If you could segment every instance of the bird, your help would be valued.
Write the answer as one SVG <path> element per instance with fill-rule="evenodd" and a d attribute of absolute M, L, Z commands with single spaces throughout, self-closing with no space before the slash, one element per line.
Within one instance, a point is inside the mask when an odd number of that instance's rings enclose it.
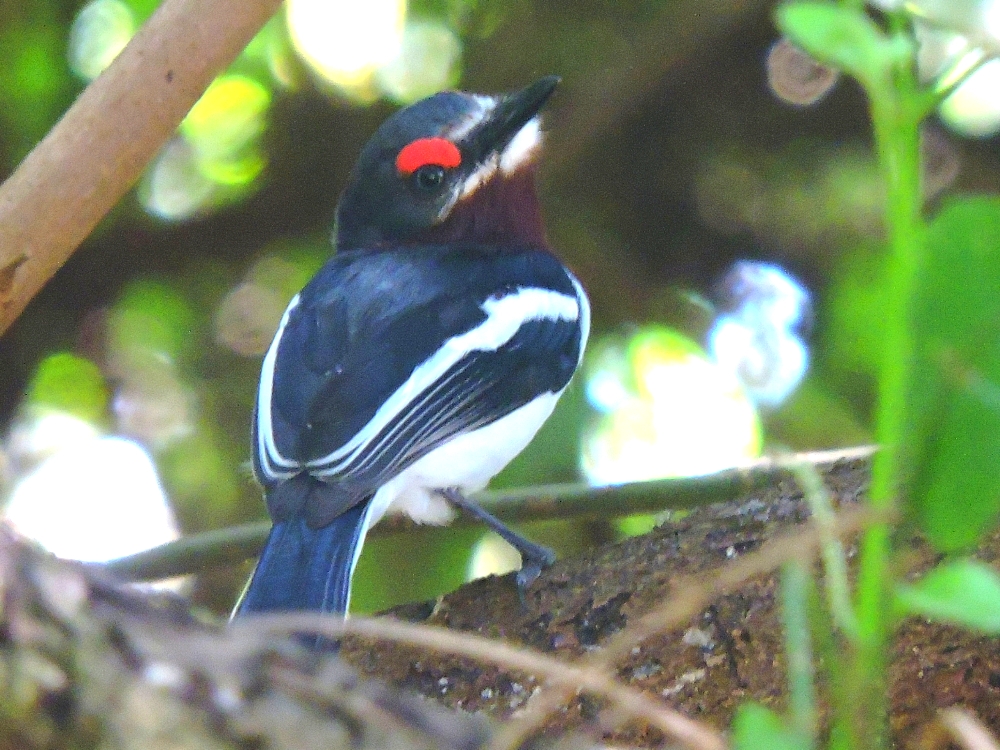
<path fill-rule="evenodd" d="M 362 149 L 337 204 L 333 230 L 334 254 L 288 305 L 262 363 L 251 437 L 254 472 L 263 489 L 272 527 L 251 578 L 234 610 L 234 618 L 257 613 L 301 610 L 345 614 L 349 608 L 352 576 L 368 530 L 388 511 L 407 513 L 419 523 L 446 523 L 457 510 L 474 514 L 512 543 L 523 555 L 517 583 L 521 593 L 554 558 L 553 552 L 522 537 L 468 499 L 524 449 L 551 412 L 581 362 L 590 329 L 590 305 L 581 283 L 547 245 L 535 180 L 542 135 L 539 113 L 560 80 L 549 75 L 513 93 L 490 95 L 443 91 L 397 111 L 385 120 Z"/>

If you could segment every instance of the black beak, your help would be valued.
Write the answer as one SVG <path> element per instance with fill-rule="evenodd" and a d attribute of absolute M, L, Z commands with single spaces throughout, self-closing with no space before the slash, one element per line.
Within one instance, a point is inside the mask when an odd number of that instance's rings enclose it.
<path fill-rule="evenodd" d="M 559 76 L 545 76 L 517 92 L 501 97 L 495 107 L 486 118 L 469 136 L 468 145 L 478 161 L 482 161 L 494 153 L 501 153 L 516 135 L 530 120 L 536 116 L 561 80 Z"/>

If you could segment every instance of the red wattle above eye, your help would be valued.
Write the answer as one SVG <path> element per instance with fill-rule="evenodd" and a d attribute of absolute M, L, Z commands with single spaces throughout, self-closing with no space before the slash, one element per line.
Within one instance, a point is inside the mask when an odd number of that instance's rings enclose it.
<path fill-rule="evenodd" d="M 417 139 L 405 146 L 398 154 L 396 160 L 396 167 L 399 173 L 405 175 L 411 174 L 425 165 L 434 165 L 446 168 L 453 168 L 459 166 L 461 162 L 461 155 L 459 149 L 451 142 L 446 139 L 438 137 Z"/>

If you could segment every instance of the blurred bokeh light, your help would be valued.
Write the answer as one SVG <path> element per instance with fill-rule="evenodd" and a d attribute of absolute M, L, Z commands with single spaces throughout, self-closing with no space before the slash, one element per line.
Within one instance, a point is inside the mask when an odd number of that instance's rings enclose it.
<path fill-rule="evenodd" d="M 243 196 L 262 172 L 267 162 L 261 139 L 266 129 L 271 102 L 270 90 L 252 78 L 236 74 L 228 74 L 215 79 L 181 124 L 177 135 L 166 144 L 146 173 L 140 191 L 141 199 L 149 212 L 166 220 L 182 220 Z"/>
<path fill-rule="evenodd" d="M 954 130 L 962 135 L 974 137 L 985 137 L 993 134 L 1000 130 L 1000 60 L 995 59 L 984 63 L 967 78 L 940 106 L 940 116 Z"/>
<path fill-rule="evenodd" d="M 808 368 L 809 354 L 805 337 L 811 324 L 812 312 L 808 291 L 795 279 L 777 265 L 750 261 L 738 261 L 721 281 L 720 313 L 716 318 L 708 335 L 708 351 L 716 362 L 740 381 L 749 397 L 761 407 L 776 408 L 784 402 L 801 382 Z"/>
<path fill-rule="evenodd" d="M 695 342 L 668 328 L 650 325 L 625 340 L 615 337 L 595 341 L 585 372 L 587 398 L 598 415 L 584 437 L 581 460 L 582 471 L 591 484 L 602 485 L 668 477 L 700 475 L 747 462 L 761 454 L 763 433 L 755 407 L 734 375 L 713 362 Z"/>
<path fill-rule="evenodd" d="M 242 185 L 254 179 L 264 167 L 265 161 L 259 140 L 266 127 L 271 98 L 269 90 L 251 77 L 228 73 L 216 79 L 209 87 L 181 123 L 180 134 L 192 145 L 200 171 L 212 181 L 224 185 Z"/>
<path fill-rule="evenodd" d="M 135 32 L 136 22 L 131 8 L 121 0 L 93 0 L 80 10 L 70 28 L 68 47 L 69 64 L 72 71 L 85 80 L 96 78 L 114 59 L 129 41 Z"/>
<path fill-rule="evenodd" d="M 380 89 L 391 99 L 400 104 L 409 104 L 441 90 L 455 87 L 459 83 L 462 45 L 457 35 L 446 23 L 428 21 L 408 21 L 405 27 L 401 45 L 395 57 L 377 71 L 377 79 Z"/>
<path fill-rule="evenodd" d="M 178 539 L 179 530 L 151 457 L 141 446 L 127 439 L 80 434 L 78 439 L 67 439 L 64 445 L 19 480 L 10 497 L 2 516 L 18 531 L 59 557 L 92 562 L 106 561 L 145 550 Z"/>
<path fill-rule="evenodd" d="M 199 169 L 194 149 L 183 137 L 175 136 L 162 148 L 144 175 L 140 188 L 140 199 L 150 213 L 163 219 L 177 221 L 193 217 L 211 205 L 211 201 L 216 192 L 216 185 Z"/>
<path fill-rule="evenodd" d="M 367 0 L 361 3 L 350 0 L 289 0 L 286 5 L 288 25 L 293 44 L 303 57 L 322 78 L 354 96 L 373 99 L 372 81 L 376 71 L 396 58 L 402 49 L 407 6 L 406 0 Z"/>
<path fill-rule="evenodd" d="M 144 550 L 178 538 L 180 532 L 151 456 L 141 445 L 128 439 L 105 434 L 108 399 L 104 377 L 92 362 L 65 352 L 52 355 L 41 362 L 29 387 L 28 395 L 5 443 L 8 466 L 2 494 L 7 498 L 2 515 L 13 527 L 58 556 L 85 561 L 102 561 Z"/>
<path fill-rule="evenodd" d="M 491 531 L 479 539 L 473 548 L 469 564 L 467 579 L 473 580 L 491 575 L 503 575 L 520 568 L 521 564 L 520 555 L 516 549 L 500 537 Z"/>

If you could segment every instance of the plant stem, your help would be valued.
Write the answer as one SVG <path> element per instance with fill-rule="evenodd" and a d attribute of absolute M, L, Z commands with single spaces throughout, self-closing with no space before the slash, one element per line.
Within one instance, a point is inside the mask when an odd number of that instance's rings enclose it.
<path fill-rule="evenodd" d="M 830 495 L 819 473 L 813 465 L 791 457 L 786 464 L 801 488 L 812 515 L 814 522 L 824 535 L 822 558 L 829 612 L 835 624 L 845 636 L 855 642 L 858 637 L 858 624 L 852 602 L 846 559 L 842 542 L 835 536 L 836 516 Z"/>
<path fill-rule="evenodd" d="M 811 640 L 808 610 L 808 601 L 812 583 L 809 564 L 802 560 L 791 560 L 783 566 L 781 580 L 781 612 L 786 654 L 789 690 L 789 717 L 791 726 L 805 747 L 810 749 L 815 747 L 817 720 L 813 648 Z"/>
<path fill-rule="evenodd" d="M 883 519 L 892 515 L 904 473 L 903 437 L 906 426 L 905 407 L 913 366 L 912 296 L 923 253 L 919 148 L 920 111 L 916 80 L 911 66 L 897 66 L 893 83 L 870 93 L 878 159 L 886 189 L 886 227 L 889 250 L 888 292 L 882 322 L 885 332 L 885 350 L 880 377 L 880 399 L 876 422 L 877 441 L 883 448 L 874 460 L 870 503 Z M 890 556 L 890 523 L 884 521 L 873 524 L 864 534 L 861 542 L 857 605 L 859 632 L 852 677 L 855 694 L 863 697 L 852 725 L 854 747 L 885 747 L 887 743 L 886 651 L 892 625 L 887 604 L 891 593 Z"/>

